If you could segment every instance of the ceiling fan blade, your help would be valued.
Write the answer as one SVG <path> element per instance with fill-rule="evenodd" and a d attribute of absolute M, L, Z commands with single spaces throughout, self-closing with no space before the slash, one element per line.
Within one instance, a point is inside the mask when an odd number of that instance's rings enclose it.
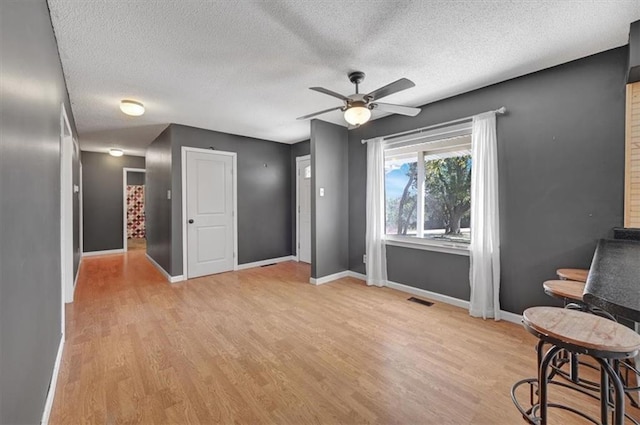
<path fill-rule="evenodd" d="M 366 95 L 366 97 L 372 100 L 376 100 L 390 95 L 398 92 L 404 90 L 414 87 L 416 85 L 412 81 L 406 78 L 402 78 L 378 89 Z"/>
<path fill-rule="evenodd" d="M 421 109 L 417 108 L 399 105 L 380 103 L 376 102 L 371 104 L 375 108 L 373 109 L 378 109 L 385 112 L 389 112 L 413 117 L 418 115 L 421 111 Z"/>
<path fill-rule="evenodd" d="M 297 120 L 304 120 L 320 115 L 336 110 L 339 110 L 343 108 L 341 107 L 335 107 L 333 108 L 332 108 L 317 112 L 308 115 L 302 116 L 297 118 Z"/>
<path fill-rule="evenodd" d="M 349 100 L 346 96 L 343 95 L 327 89 L 322 87 L 310 87 L 310 89 L 315 91 L 329 95 L 345 101 L 345 102 Z"/>

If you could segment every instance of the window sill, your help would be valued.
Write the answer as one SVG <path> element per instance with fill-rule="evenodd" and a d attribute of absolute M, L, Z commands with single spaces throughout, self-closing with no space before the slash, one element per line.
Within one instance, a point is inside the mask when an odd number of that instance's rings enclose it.
<path fill-rule="evenodd" d="M 385 244 L 387 245 L 438 252 L 448 253 L 457 255 L 468 256 L 470 255 L 468 245 L 452 242 L 441 242 L 430 240 L 407 237 L 386 235 Z"/>

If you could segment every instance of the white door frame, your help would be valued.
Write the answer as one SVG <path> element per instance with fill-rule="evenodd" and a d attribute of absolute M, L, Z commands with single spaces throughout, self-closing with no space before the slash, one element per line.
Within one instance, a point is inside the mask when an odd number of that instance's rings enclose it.
<path fill-rule="evenodd" d="M 84 232 L 83 219 L 83 170 L 82 163 L 80 160 L 79 165 L 79 190 L 78 194 L 79 200 L 78 199 L 79 209 L 79 249 L 80 259 L 82 259 L 83 247 L 83 236 Z"/>
<path fill-rule="evenodd" d="M 127 240 L 128 242 L 127 233 L 127 172 L 137 172 L 146 173 L 146 169 L 136 168 L 130 168 L 124 167 L 123 170 L 123 251 L 127 253 Z M 146 201 L 145 203 L 145 229 L 146 227 Z M 145 196 L 146 198 L 146 191 Z"/>
<path fill-rule="evenodd" d="M 60 117 L 60 246 L 61 268 L 61 327 L 63 335 L 65 328 L 65 304 L 73 302 L 74 294 L 73 255 L 73 155 L 74 143 L 72 131 L 64 104 L 62 102 Z"/>
<path fill-rule="evenodd" d="M 232 188 L 233 210 L 233 260 L 233 269 L 235 272 L 238 268 L 238 236 L 237 191 L 237 153 L 231 152 L 182 146 L 181 149 L 181 181 L 182 229 L 182 251 L 183 275 L 185 280 L 189 279 L 188 272 L 188 255 L 187 232 L 187 183 L 186 172 L 187 152 L 195 152 L 204 154 L 230 156 L 232 157 Z"/>
<path fill-rule="evenodd" d="M 310 161 L 311 155 L 307 155 L 296 157 L 296 214 L 296 252 L 295 261 L 299 262 L 300 236 L 300 195 L 299 191 L 301 174 L 300 173 L 300 162 L 308 160 Z"/>

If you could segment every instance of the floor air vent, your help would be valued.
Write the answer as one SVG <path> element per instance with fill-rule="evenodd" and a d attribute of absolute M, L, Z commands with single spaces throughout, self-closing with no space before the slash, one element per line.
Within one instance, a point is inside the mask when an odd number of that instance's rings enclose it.
<path fill-rule="evenodd" d="M 268 264 L 262 265 L 259 267 L 268 267 L 273 266 L 277 263 L 272 263 Z"/>
<path fill-rule="evenodd" d="M 421 304 L 427 306 L 432 306 L 435 304 L 432 302 L 424 300 L 414 297 L 407 298 L 409 299 L 407 300 L 410 301 Z"/>

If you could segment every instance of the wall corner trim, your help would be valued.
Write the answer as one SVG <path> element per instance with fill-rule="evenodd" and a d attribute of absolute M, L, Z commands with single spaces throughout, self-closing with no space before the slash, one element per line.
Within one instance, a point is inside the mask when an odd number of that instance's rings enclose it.
<path fill-rule="evenodd" d="M 60 370 L 62 357 L 64 349 L 65 341 L 65 335 L 66 334 L 62 333 L 55 361 L 44 407 L 44 409 L 41 421 L 41 425 L 47 425 L 49 421 L 55 395 L 58 377 Z"/>
<path fill-rule="evenodd" d="M 152 265 L 164 276 L 169 283 L 173 283 L 180 282 L 186 280 L 188 280 L 183 276 L 185 275 L 172 276 L 165 270 L 151 257 L 150 257 L 148 253 L 144 253 L 146 257 Z"/>
<path fill-rule="evenodd" d="M 104 255 L 119 254 L 124 253 L 124 249 L 119 249 L 106 250 L 98 251 L 94 251 L 84 252 L 82 253 L 82 257 L 87 257 Z"/>
<path fill-rule="evenodd" d="M 239 264 L 237 265 L 236 270 L 243 270 L 272 264 L 290 261 L 297 261 L 295 256 L 287 256 L 269 259 L 249 263 Z"/>
<path fill-rule="evenodd" d="M 387 287 L 414 295 L 420 296 L 469 310 L 469 301 L 463 300 L 445 295 L 406 285 L 390 281 L 387 281 Z M 520 325 L 522 320 L 522 316 L 514 313 L 501 310 L 500 312 L 502 320 Z"/>
<path fill-rule="evenodd" d="M 350 271 L 346 270 L 341 272 L 336 273 L 319 278 L 311 278 L 309 279 L 309 283 L 316 285 L 320 285 L 334 281 L 345 277 L 349 277 L 350 275 Z"/>

